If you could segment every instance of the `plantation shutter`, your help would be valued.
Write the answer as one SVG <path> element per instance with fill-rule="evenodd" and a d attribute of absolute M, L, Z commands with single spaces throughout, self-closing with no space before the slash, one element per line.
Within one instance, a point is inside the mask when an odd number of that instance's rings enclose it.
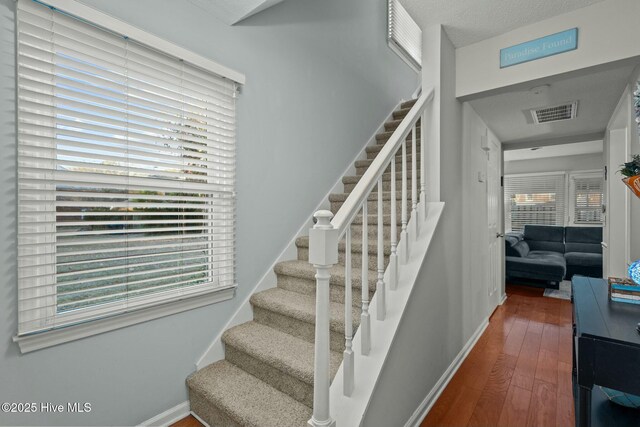
<path fill-rule="evenodd" d="M 601 176 L 594 176 L 592 177 L 576 177 L 574 180 L 575 189 L 574 200 L 574 223 L 579 224 L 602 224 L 603 180 Z"/>
<path fill-rule="evenodd" d="M 421 67 L 422 47 L 422 33 L 421 29 L 398 0 L 388 0 L 388 41 L 393 44 L 402 51 L 413 64 L 419 68 Z"/>
<path fill-rule="evenodd" d="M 504 184 L 505 209 L 506 231 L 522 231 L 525 224 L 542 225 L 564 225 L 565 211 L 565 174 L 546 174 L 544 175 L 517 175 L 505 176 Z"/>
<path fill-rule="evenodd" d="M 235 285 L 235 83 L 114 33 L 28 0 L 19 0 L 17 15 L 18 134 L 18 238 L 19 336 L 230 287 Z"/>

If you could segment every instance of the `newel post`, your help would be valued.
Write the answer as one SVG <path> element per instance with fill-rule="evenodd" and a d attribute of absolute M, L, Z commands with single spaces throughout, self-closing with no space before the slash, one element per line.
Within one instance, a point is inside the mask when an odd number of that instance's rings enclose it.
<path fill-rule="evenodd" d="M 338 238 L 337 231 L 330 222 L 334 215 L 330 211 L 322 210 L 313 214 L 317 221 L 314 227 L 310 230 L 309 261 L 316 269 L 316 312 L 315 335 L 314 384 L 313 413 L 308 423 L 310 427 L 335 427 L 336 423 L 330 416 L 329 398 L 330 378 L 330 321 L 329 317 L 330 297 L 329 291 L 330 279 L 330 268 L 338 262 Z"/>

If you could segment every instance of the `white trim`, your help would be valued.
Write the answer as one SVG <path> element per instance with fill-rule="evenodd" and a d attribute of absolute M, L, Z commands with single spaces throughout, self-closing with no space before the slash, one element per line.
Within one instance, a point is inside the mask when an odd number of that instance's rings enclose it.
<path fill-rule="evenodd" d="M 397 46 L 395 42 L 391 40 L 388 40 L 388 44 L 389 48 L 399 56 L 412 70 L 421 75 L 421 68 L 419 68 L 404 50 Z"/>
<path fill-rule="evenodd" d="M 507 295 L 508 294 L 504 293 L 501 298 L 499 304 L 499 305 L 503 305 L 506 301 L 507 299 Z"/>
<path fill-rule="evenodd" d="M 137 425 L 147 427 L 148 426 L 161 427 L 168 426 L 190 415 L 190 405 L 189 401 L 185 401 Z"/>
<path fill-rule="evenodd" d="M 164 39 L 138 28 L 119 19 L 74 0 L 44 0 L 40 3 L 59 9 L 59 10 L 97 25 L 116 33 L 123 35 L 135 41 L 182 60 L 196 66 L 244 85 L 247 79 L 244 74 L 220 64 Z M 19 0 L 23 2 L 32 0 Z"/>
<path fill-rule="evenodd" d="M 190 414 L 192 416 L 198 420 L 203 426 L 207 427 L 211 427 L 208 423 L 195 413 L 196 412 L 191 411 Z"/>
<path fill-rule="evenodd" d="M 421 423 L 433 406 L 457 371 L 490 323 L 487 317 L 480 325 L 461 350 L 444 373 L 429 392 L 425 398 L 414 412 L 406 423 L 404 427 L 419 427 Z M 503 298 L 506 299 L 506 294 Z"/>
<path fill-rule="evenodd" d="M 376 135 L 384 131 L 384 125 L 393 118 L 393 113 L 399 108 L 404 100 L 397 104 L 371 136 L 367 142 L 356 156 L 350 163 L 318 205 L 310 214 L 307 221 L 294 233 L 287 245 L 264 274 L 256 286 L 247 296 L 230 319 L 196 362 L 196 370 L 200 370 L 210 364 L 225 358 L 222 336 L 225 331 L 232 327 L 252 320 L 253 316 L 250 298 L 254 294 L 277 286 L 277 278 L 274 271 L 275 265 L 286 260 L 297 259 L 297 248 L 295 242 L 298 237 L 307 235 L 309 228 L 313 227 L 312 215 L 319 210 L 330 209 L 329 195 L 333 193 L 343 193 L 342 177 L 350 175 L 356 175 L 355 161 L 367 159 L 366 148 L 377 144 Z"/>
<path fill-rule="evenodd" d="M 524 177 L 545 176 L 562 175 L 566 175 L 568 171 L 553 171 L 551 172 L 542 172 L 522 173 L 518 173 L 508 174 L 504 175 L 505 178 L 516 177 Z"/>
<path fill-rule="evenodd" d="M 203 294 L 199 294 L 182 299 L 110 317 L 88 321 L 84 323 L 47 331 L 40 333 L 20 337 L 16 336 L 12 339 L 19 344 L 21 354 L 103 333 L 159 318 L 231 299 L 235 294 L 236 286 L 213 290 Z"/>

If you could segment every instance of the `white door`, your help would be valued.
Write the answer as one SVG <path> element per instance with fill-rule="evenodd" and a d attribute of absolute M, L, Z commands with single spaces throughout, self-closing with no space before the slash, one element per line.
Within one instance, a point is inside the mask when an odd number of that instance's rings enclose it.
<path fill-rule="evenodd" d="M 489 275 L 488 280 L 489 302 L 492 309 L 500 303 L 502 284 L 502 241 L 503 234 L 501 217 L 501 187 L 500 183 L 501 169 L 501 150 L 500 143 L 489 134 L 488 139 L 489 144 L 487 171 L 487 206 L 488 210 L 487 214 L 488 224 L 488 263 L 489 261 L 488 271 Z"/>

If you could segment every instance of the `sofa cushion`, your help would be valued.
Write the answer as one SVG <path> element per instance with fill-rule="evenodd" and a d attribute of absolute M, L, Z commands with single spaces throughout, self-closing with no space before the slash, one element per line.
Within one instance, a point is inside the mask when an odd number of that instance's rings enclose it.
<path fill-rule="evenodd" d="M 508 242 L 505 246 L 506 252 L 506 256 L 517 257 L 526 257 L 529 253 L 529 247 L 527 243 L 523 241 L 520 241 L 515 244 L 511 246 Z"/>
<path fill-rule="evenodd" d="M 533 240 L 540 241 L 557 242 L 564 243 L 564 227 L 560 226 L 529 225 L 524 225 L 524 236 L 525 240 Z"/>
<path fill-rule="evenodd" d="M 512 246 L 519 242 L 523 240 L 523 236 L 521 233 L 509 232 L 505 234 L 505 241 L 507 244 L 507 246 Z"/>
<path fill-rule="evenodd" d="M 566 272 L 566 264 L 562 255 L 544 257 L 540 255 L 539 257 L 505 257 L 507 277 L 533 278 L 543 280 L 550 280 L 561 281 Z"/>
<path fill-rule="evenodd" d="M 597 266 L 602 266 L 603 260 L 603 255 L 595 253 L 573 252 L 569 252 L 564 255 L 567 265 L 576 266 L 582 266 L 586 267 Z"/>
<path fill-rule="evenodd" d="M 525 225 L 524 234 L 524 238 L 532 251 L 543 251 L 563 253 L 565 252 L 564 236 L 564 227 L 554 226 Z"/>
<path fill-rule="evenodd" d="M 567 253 L 574 252 L 578 252 L 598 254 L 602 254 L 602 247 L 600 243 L 596 244 L 592 243 L 565 243 L 565 250 Z"/>
<path fill-rule="evenodd" d="M 568 243 L 579 243 L 596 244 L 600 245 L 602 238 L 603 234 L 602 227 L 566 227 L 565 234 L 565 241 Z"/>
<path fill-rule="evenodd" d="M 531 250 L 527 256 L 528 258 L 542 260 L 550 262 L 555 262 L 557 263 L 566 264 L 564 254 L 558 252 L 552 251 L 535 250 Z"/>

